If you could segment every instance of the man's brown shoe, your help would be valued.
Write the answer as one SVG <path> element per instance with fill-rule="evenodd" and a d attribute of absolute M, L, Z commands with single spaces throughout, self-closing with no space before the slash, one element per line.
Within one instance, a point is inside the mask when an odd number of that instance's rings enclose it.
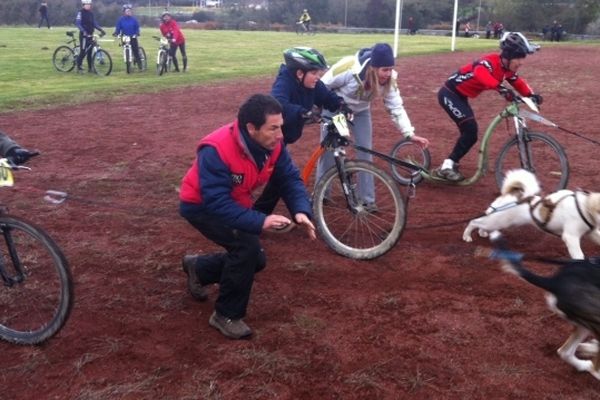
<path fill-rule="evenodd" d="M 252 335 L 252 331 L 248 325 L 241 319 L 233 320 L 226 317 L 222 316 L 215 311 L 211 316 L 209 320 L 209 324 L 213 327 L 217 329 L 225 336 L 232 339 L 241 339 L 246 338 Z"/>
<path fill-rule="evenodd" d="M 185 255 L 182 260 L 182 266 L 183 270 L 187 275 L 188 279 L 187 281 L 188 289 L 193 298 L 199 301 L 204 301 L 208 299 L 208 295 L 206 287 L 202 285 L 198 278 L 196 270 L 196 261 L 199 256 L 193 255 Z"/>

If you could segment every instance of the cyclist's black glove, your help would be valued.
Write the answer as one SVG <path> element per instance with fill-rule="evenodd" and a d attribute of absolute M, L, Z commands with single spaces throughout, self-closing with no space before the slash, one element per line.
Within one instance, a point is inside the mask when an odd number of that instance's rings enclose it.
<path fill-rule="evenodd" d="M 344 102 L 342 101 L 340 104 L 338 111 L 344 114 L 347 120 L 352 121 L 353 117 L 353 112 L 351 108 Z"/>
<path fill-rule="evenodd" d="M 498 92 L 505 97 L 506 100 L 510 102 L 514 101 L 515 97 L 514 93 L 512 90 L 500 85 L 499 87 L 498 85 Z"/>
<path fill-rule="evenodd" d="M 22 164 L 28 161 L 30 158 L 39 154 L 39 152 L 35 151 L 30 151 L 26 149 L 18 147 L 15 147 L 7 152 L 6 157 L 10 162 L 16 165 Z"/>
<path fill-rule="evenodd" d="M 541 95 L 537 94 L 533 94 L 529 97 L 538 105 L 541 105 L 543 102 L 543 97 Z"/>
<path fill-rule="evenodd" d="M 103 30 L 99 30 L 100 34 L 99 36 L 101 37 L 105 36 L 106 32 Z"/>
<path fill-rule="evenodd" d="M 317 123 L 321 122 L 322 118 L 320 113 L 318 109 L 311 109 L 313 110 L 308 110 L 302 113 L 301 116 L 304 121 L 306 124 Z"/>

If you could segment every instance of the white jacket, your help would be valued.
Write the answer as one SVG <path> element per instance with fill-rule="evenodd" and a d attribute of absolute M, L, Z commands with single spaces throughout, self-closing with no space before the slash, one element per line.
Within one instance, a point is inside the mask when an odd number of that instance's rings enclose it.
<path fill-rule="evenodd" d="M 351 56 L 346 56 L 332 66 L 321 79 L 326 86 L 341 96 L 349 107 L 356 113 L 369 109 L 372 98 L 372 92 L 364 89 L 364 83 L 361 79 L 360 75 L 362 71 L 366 69 L 370 62 L 370 57 L 364 58 L 367 54 L 364 49 Z M 414 128 L 409 119 L 403 104 L 397 84 L 397 72 L 392 70 L 392 84 L 390 90 L 385 94 L 381 85 L 378 93 L 384 93 L 383 101 L 386 109 L 390 115 L 393 122 L 406 138 L 411 138 L 414 134 Z M 364 59 L 361 64 L 360 59 Z"/>

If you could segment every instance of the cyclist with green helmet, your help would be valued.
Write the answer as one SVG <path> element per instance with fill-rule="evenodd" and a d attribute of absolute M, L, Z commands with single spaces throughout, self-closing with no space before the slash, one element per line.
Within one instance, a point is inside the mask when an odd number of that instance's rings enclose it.
<path fill-rule="evenodd" d="M 340 97 L 334 92 L 327 88 L 320 78 L 328 67 L 324 57 L 320 52 L 312 48 L 304 47 L 294 47 L 284 51 L 284 57 L 285 63 L 280 66 L 279 71 L 271 90 L 271 95 L 277 99 L 283 108 L 284 123 L 282 128 L 285 144 L 295 143 L 301 136 L 304 125 L 308 122 L 320 122 L 320 110 L 324 108 L 332 112 L 340 110 L 351 115 L 351 111 Z M 268 215 L 272 213 L 280 197 L 278 190 L 269 183 L 255 204 L 255 209 Z"/>

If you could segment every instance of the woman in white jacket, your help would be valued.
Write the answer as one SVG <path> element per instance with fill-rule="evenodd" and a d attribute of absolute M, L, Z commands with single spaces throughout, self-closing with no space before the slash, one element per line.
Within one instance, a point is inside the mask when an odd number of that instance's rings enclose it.
<path fill-rule="evenodd" d="M 391 47 L 384 43 L 377 43 L 373 47 L 359 50 L 355 55 L 344 57 L 330 68 L 321 80 L 330 89 L 336 92 L 352 110 L 354 115 L 353 126 L 355 144 L 372 149 L 372 135 L 371 102 L 380 95 L 393 122 L 403 135 L 418 144 L 423 148 L 427 147 L 429 143 L 428 139 L 415 135 L 413 127 L 404 108 L 402 99 L 396 82 L 397 74 L 394 69 L 395 61 Z M 362 199 L 367 209 L 376 210 L 373 179 L 371 175 L 363 174 L 359 182 L 359 188 Z M 326 153 L 320 158 L 317 168 L 317 181 L 333 164 L 333 157 L 330 153 Z M 358 151 L 357 159 L 372 161 L 371 154 Z M 321 142 L 326 134 L 325 130 L 321 128 Z"/>

